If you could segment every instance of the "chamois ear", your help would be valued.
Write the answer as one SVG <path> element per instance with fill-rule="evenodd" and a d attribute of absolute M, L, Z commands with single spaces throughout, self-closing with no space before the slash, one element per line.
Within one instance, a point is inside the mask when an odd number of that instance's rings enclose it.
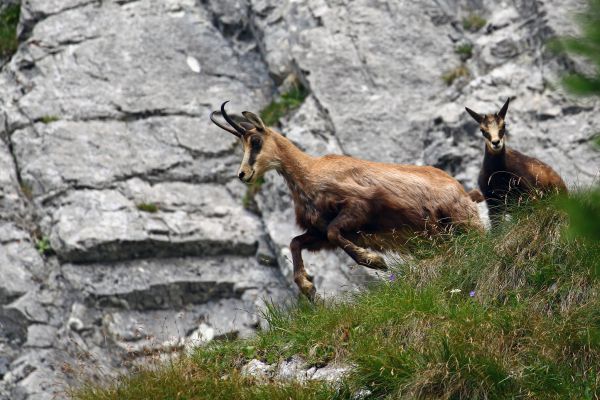
<path fill-rule="evenodd" d="M 261 120 L 262 119 L 253 113 L 248 111 L 243 111 L 242 113 L 245 118 L 257 129 L 260 131 L 264 131 L 266 128 L 264 122 Z"/>
<path fill-rule="evenodd" d="M 479 123 L 480 123 L 480 125 L 484 118 L 482 115 L 472 110 L 467 107 L 465 107 L 466 111 L 471 115 L 471 117 Z"/>
<path fill-rule="evenodd" d="M 497 115 L 503 119 L 505 119 L 509 104 L 510 100 L 510 98 L 509 97 Z"/>

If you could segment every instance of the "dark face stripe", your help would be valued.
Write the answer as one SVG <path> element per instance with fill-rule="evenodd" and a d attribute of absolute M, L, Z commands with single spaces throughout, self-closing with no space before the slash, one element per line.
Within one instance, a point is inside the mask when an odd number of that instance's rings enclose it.
<path fill-rule="evenodd" d="M 255 136 L 250 139 L 250 153 L 249 160 L 248 162 L 251 167 L 255 164 L 257 157 L 260 152 L 262 148 L 263 140 L 259 137 Z"/>

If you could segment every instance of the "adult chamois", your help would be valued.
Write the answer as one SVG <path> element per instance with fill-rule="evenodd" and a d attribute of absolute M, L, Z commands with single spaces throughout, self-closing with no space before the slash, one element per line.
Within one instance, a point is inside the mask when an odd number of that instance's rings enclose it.
<path fill-rule="evenodd" d="M 251 112 L 243 112 L 244 120 L 235 121 L 225 111 L 226 101 L 219 111 L 212 112 L 210 118 L 216 125 L 242 139 L 244 154 L 238 173 L 239 179 L 246 183 L 251 183 L 273 168 L 283 176 L 291 192 L 295 208 L 296 221 L 306 232 L 292 239 L 290 246 L 294 271 L 294 280 L 302 293 L 312 300 L 316 292 L 312 279 L 305 271 L 301 253 L 305 249 L 312 251 L 340 247 L 359 264 L 376 270 L 386 270 L 387 266 L 382 257 L 366 249 L 385 250 L 392 243 L 399 244 L 415 233 L 435 234 L 450 228 L 483 230 L 476 205 L 457 181 L 444 172 L 433 167 L 389 164 L 367 161 L 340 155 L 330 155 L 315 157 L 306 154 L 281 134 L 266 126 L 260 118 Z M 220 114 L 230 126 L 226 125 L 215 119 Z"/>
<path fill-rule="evenodd" d="M 486 201 L 489 210 L 490 220 L 494 226 L 504 214 L 507 204 L 540 197 L 547 193 L 567 192 L 566 185 L 558 174 L 549 166 L 536 158 L 530 157 L 506 146 L 506 132 L 505 119 L 510 101 L 509 97 L 498 113 L 483 115 L 465 107 L 466 110 L 478 124 L 485 141 L 484 157 L 478 180 L 478 185 Z"/>

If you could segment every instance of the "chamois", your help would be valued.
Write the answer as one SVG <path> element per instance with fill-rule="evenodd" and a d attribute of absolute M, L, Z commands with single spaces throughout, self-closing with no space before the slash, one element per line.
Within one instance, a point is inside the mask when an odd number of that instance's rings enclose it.
<path fill-rule="evenodd" d="M 311 251 L 340 247 L 358 264 L 377 270 L 387 270 L 386 264 L 381 256 L 366 249 L 384 250 L 400 240 L 416 233 L 434 234 L 450 227 L 454 228 L 483 230 L 476 205 L 457 181 L 441 170 L 426 166 L 400 165 L 372 162 L 341 155 L 330 155 L 315 157 L 306 154 L 281 134 L 266 126 L 260 118 L 251 112 L 245 111 L 237 122 L 225 112 L 226 101 L 219 111 L 213 111 L 210 116 L 211 122 L 241 139 L 245 153 L 238 171 L 239 179 L 248 184 L 254 182 L 269 170 L 274 169 L 283 176 L 292 194 L 297 224 L 306 232 L 293 238 L 290 245 L 294 272 L 294 280 L 302 293 L 313 301 L 316 293 L 311 277 L 306 273 L 301 254 L 304 249 Z M 223 124 L 214 118 L 220 114 L 230 126 Z"/>
<path fill-rule="evenodd" d="M 551 192 L 567 192 L 566 185 L 558 174 L 549 166 L 536 158 L 530 157 L 506 146 L 506 132 L 505 119 L 510 100 L 509 98 L 498 113 L 482 115 L 466 107 L 464 108 L 478 124 L 485 141 L 484 157 L 478 180 L 478 185 L 488 206 L 491 223 L 496 225 L 499 217 L 503 217 L 505 206 L 509 203 L 517 203 L 526 198 L 533 199 Z"/>

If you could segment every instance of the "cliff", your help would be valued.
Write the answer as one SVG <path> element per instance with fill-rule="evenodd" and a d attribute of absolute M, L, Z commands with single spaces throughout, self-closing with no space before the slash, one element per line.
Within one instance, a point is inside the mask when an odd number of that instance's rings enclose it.
<path fill-rule="evenodd" d="M 302 105 L 280 121 L 280 130 L 311 154 L 342 153 L 374 160 L 435 165 L 446 170 L 470 188 L 474 186 L 484 146 L 477 129 L 464 112 L 465 105 L 482 112 L 495 112 L 507 97 L 514 98 L 508 114 L 510 145 L 552 165 L 571 186 L 585 186 L 597 178 L 600 156 L 586 143 L 600 128 L 600 106 L 597 101 L 570 99 L 556 87 L 562 72 L 583 67 L 577 61 L 550 53 L 545 43 L 554 35 L 574 32 L 572 13 L 580 8 L 582 1 L 516 0 L 500 3 L 486 0 L 358 1 L 330 0 L 283 1 L 259 0 L 24 0 L 18 30 L 20 46 L 0 72 L 0 341 L 0 398 L 51 399 L 57 383 L 71 379 L 60 367 L 85 365 L 93 375 L 124 367 L 123 360 L 143 363 L 145 354 L 184 345 L 184 338 L 247 337 L 263 322 L 258 314 L 266 298 L 278 303 L 294 297 L 288 243 L 295 231 L 288 193 L 279 176 L 269 175 L 255 198 L 257 212 L 244 208 L 245 188 L 235 177 L 242 150 L 234 137 L 211 125 L 207 115 L 224 100 L 232 100 L 231 109 L 260 111 L 298 80 L 309 93 Z M 339 252 L 308 255 L 305 260 L 318 288 L 328 295 L 354 290 L 373 278 Z"/>

